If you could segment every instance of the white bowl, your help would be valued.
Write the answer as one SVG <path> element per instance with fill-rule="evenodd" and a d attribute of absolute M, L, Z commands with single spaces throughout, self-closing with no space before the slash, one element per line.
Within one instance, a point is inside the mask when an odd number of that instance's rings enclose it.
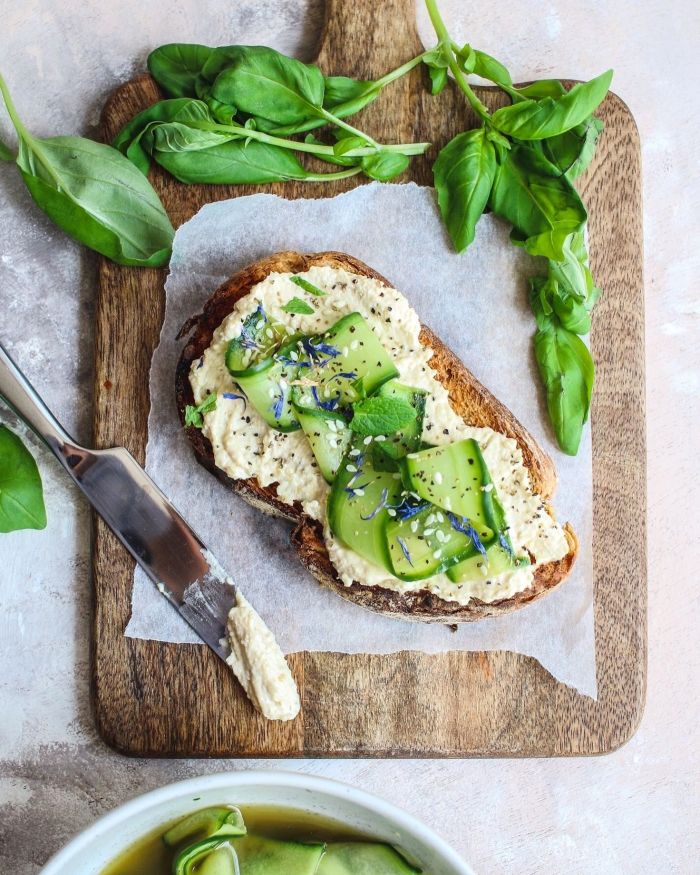
<path fill-rule="evenodd" d="M 39 875 L 95 875 L 133 844 L 159 827 L 198 808 L 222 804 L 273 804 L 325 815 L 399 847 L 429 875 L 476 875 L 473 871 L 446 842 L 412 816 L 371 794 L 340 782 L 299 773 L 267 771 L 245 771 L 204 776 L 169 785 L 125 803 L 92 824 L 49 861 Z"/>

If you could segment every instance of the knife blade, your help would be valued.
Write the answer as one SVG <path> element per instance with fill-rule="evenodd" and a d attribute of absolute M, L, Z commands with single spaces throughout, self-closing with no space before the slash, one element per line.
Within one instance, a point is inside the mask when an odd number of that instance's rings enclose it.
<path fill-rule="evenodd" d="M 226 627 L 229 610 L 236 604 L 236 585 L 192 528 L 125 448 L 93 450 L 81 446 L 70 437 L 0 343 L 0 396 L 36 433 L 48 446 L 69 475 L 160 591 L 206 644 L 224 661 L 230 655 Z"/>

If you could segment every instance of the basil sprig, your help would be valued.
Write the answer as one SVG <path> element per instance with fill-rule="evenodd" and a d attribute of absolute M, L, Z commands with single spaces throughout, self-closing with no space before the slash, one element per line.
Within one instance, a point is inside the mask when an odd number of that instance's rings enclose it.
<path fill-rule="evenodd" d="M 0 88 L 9 114 L 19 138 L 19 152 L 16 163 L 27 187 L 38 206 L 60 227 L 74 238 L 120 264 L 155 267 L 166 263 L 170 256 L 174 230 L 158 197 L 144 176 L 114 148 L 82 138 L 61 136 L 44 139 L 33 138 L 21 122 L 4 81 L 0 75 Z M 1 157 L 12 159 L 16 157 L 4 146 Z"/>
<path fill-rule="evenodd" d="M 41 479 L 35 460 L 20 438 L 4 425 L 0 424 L 0 534 L 23 529 L 42 529 L 46 527 L 47 521 Z"/>
<path fill-rule="evenodd" d="M 588 213 L 572 182 L 590 164 L 603 124 L 592 114 L 607 94 L 613 71 L 566 90 L 558 80 L 544 80 L 516 90 L 507 69 L 493 58 L 467 45 L 461 48 L 449 37 L 434 0 L 425 0 L 439 43 L 424 59 L 430 70 L 433 94 L 444 87 L 449 69 L 479 118 L 478 128 L 458 135 L 442 149 L 432 169 L 444 223 L 458 252 L 464 251 L 473 241 L 477 222 L 487 207 L 512 225 L 511 241 L 533 255 L 548 258 L 548 275 L 531 280 L 530 302 L 536 318 L 535 354 L 547 396 L 548 410 L 561 450 L 575 456 L 589 415 L 594 379 L 594 365 L 588 348 L 580 338 L 591 330 L 590 312 L 601 292 L 595 287 L 588 265 L 584 235 Z M 512 104 L 490 113 L 471 88 L 465 76 L 473 73 L 491 81 L 511 96 Z"/>
<path fill-rule="evenodd" d="M 112 144 L 146 173 L 153 159 L 183 182 L 238 183 L 265 183 L 290 180 L 325 181 L 361 174 L 380 181 L 392 180 L 408 167 L 410 156 L 421 154 L 429 148 L 429 143 L 381 144 L 343 120 L 375 99 L 384 87 L 422 62 L 422 54 L 378 81 L 358 81 L 345 77 L 324 77 L 318 67 L 289 58 L 270 48 L 259 46 L 230 46 L 213 49 L 187 44 L 164 46 L 149 55 L 149 69 L 170 99 L 147 109 L 129 123 Z M 328 163 L 344 166 L 345 170 L 322 174 L 306 170 L 294 153 L 312 154 Z M 337 142 L 330 146 L 309 133 L 303 143 L 289 137 L 329 124 Z"/>

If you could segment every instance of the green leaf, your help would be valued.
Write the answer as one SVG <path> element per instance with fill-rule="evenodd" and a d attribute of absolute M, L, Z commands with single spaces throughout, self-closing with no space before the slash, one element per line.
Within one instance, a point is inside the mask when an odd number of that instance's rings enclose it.
<path fill-rule="evenodd" d="M 588 418 L 594 381 L 594 365 L 588 349 L 579 337 L 559 324 L 557 320 L 552 320 L 544 330 L 539 330 L 534 338 L 535 353 L 540 373 L 546 389 L 548 408 L 560 448 L 569 455 L 576 455 L 580 444 L 583 426 Z"/>
<path fill-rule="evenodd" d="M 42 140 L 32 137 L 19 119 L 3 79 L 0 76 L 0 85 L 8 111 L 19 136 L 18 167 L 27 187 L 38 206 L 60 227 L 74 238 L 118 263 L 126 265 L 155 267 L 166 263 L 170 257 L 174 230 L 158 197 L 143 174 L 122 154 L 110 146 L 75 137 L 58 137 Z"/>
<path fill-rule="evenodd" d="M 299 276 L 292 276 L 289 280 L 293 283 L 314 296 L 325 296 L 325 292 L 305 279 Z"/>
<path fill-rule="evenodd" d="M 367 146 L 366 140 L 358 136 L 350 136 L 339 139 L 333 147 L 334 156 L 341 157 L 348 152 L 352 151 L 359 148 L 363 148 Z"/>
<path fill-rule="evenodd" d="M 303 315 L 312 315 L 316 310 L 298 297 L 293 297 L 288 303 L 280 308 L 287 313 Z"/>
<path fill-rule="evenodd" d="M 350 425 L 354 431 L 362 435 L 388 435 L 406 427 L 416 418 L 416 411 L 414 407 L 402 398 L 388 397 L 371 397 L 353 404 L 353 417 Z"/>
<path fill-rule="evenodd" d="M 399 153 L 389 152 L 380 152 L 373 155 L 365 156 L 361 162 L 362 169 L 365 175 L 370 178 L 382 182 L 387 182 L 394 178 L 403 172 L 408 168 L 410 161 L 408 157 Z"/>
<path fill-rule="evenodd" d="M 8 162 L 12 162 L 16 160 L 16 156 L 8 146 L 6 146 L 0 139 L 0 159 Z"/>
<path fill-rule="evenodd" d="M 438 95 L 444 88 L 447 83 L 448 78 L 447 69 L 446 67 L 440 67 L 433 65 L 428 65 L 429 69 L 429 73 L 431 80 L 431 95 Z"/>
<path fill-rule="evenodd" d="M 538 327 L 541 331 L 550 324 L 552 314 L 556 314 L 563 326 L 571 332 L 581 335 L 586 334 L 590 331 L 591 323 L 590 315 L 584 304 L 567 293 L 551 275 L 547 278 L 539 277 L 531 279 L 530 302 L 536 317 Z"/>
<path fill-rule="evenodd" d="M 525 100 L 497 110 L 491 117 L 492 125 L 503 133 L 521 140 L 534 140 L 547 138 L 559 135 L 584 122 L 600 104 L 607 94 L 613 74 L 612 70 L 588 82 L 576 85 L 567 93 L 557 98 L 547 97 L 537 100 Z"/>
<path fill-rule="evenodd" d="M 0 534 L 23 529 L 45 529 L 47 522 L 41 478 L 34 458 L 18 437 L 4 425 L 0 425 Z"/>
<path fill-rule="evenodd" d="M 180 98 L 160 102 L 138 114 L 127 124 L 112 142 L 112 146 L 117 149 L 146 175 L 150 167 L 151 157 L 154 146 L 154 131 L 158 125 L 177 122 L 185 124 L 192 121 L 211 122 L 212 120 L 208 107 L 201 101 L 190 98 Z"/>
<path fill-rule="evenodd" d="M 213 50 L 202 71 L 202 79 L 211 84 L 211 96 L 225 104 L 229 104 L 250 115 L 281 125 L 296 125 L 309 119 L 321 117 L 325 87 L 324 78 L 317 66 L 308 65 L 287 57 L 272 49 L 260 46 L 232 46 Z"/>
<path fill-rule="evenodd" d="M 225 142 L 220 145 L 197 151 L 166 151 L 154 150 L 153 158 L 183 183 L 236 184 L 261 184 L 281 181 L 306 179 L 309 174 L 290 150 L 255 141 L 245 144 L 241 139 Z"/>
<path fill-rule="evenodd" d="M 593 291 L 594 285 L 591 273 L 585 264 L 587 257 L 584 246 L 583 253 L 583 258 L 573 250 L 578 244 L 578 240 L 583 241 L 583 234 L 571 235 L 567 239 L 562 247 L 563 260 L 559 261 L 550 260 L 550 274 L 563 288 L 566 292 L 575 298 L 580 302 L 585 303 Z"/>
<path fill-rule="evenodd" d="M 539 100 L 543 98 L 557 98 L 565 95 L 567 91 L 559 80 L 553 79 L 539 80 L 523 88 L 519 89 L 512 88 L 506 89 L 516 103 L 530 99 Z"/>
<path fill-rule="evenodd" d="M 335 77 L 324 77 L 325 89 L 323 101 L 323 107 L 339 118 L 344 118 L 357 112 L 376 99 L 381 90 L 374 81 L 368 80 L 362 81 L 340 76 Z"/>
<path fill-rule="evenodd" d="M 217 393 L 213 392 L 198 406 L 187 405 L 185 411 L 185 427 L 192 426 L 202 429 L 204 423 L 203 414 L 216 410 L 217 404 Z"/>
<path fill-rule="evenodd" d="M 585 208 L 578 194 L 569 180 L 564 176 L 536 150 L 524 144 L 514 144 L 497 169 L 488 204 L 496 214 L 510 223 L 514 229 L 511 240 L 525 244 L 529 253 L 557 260 L 563 260 L 563 244 L 571 233 L 583 230 L 587 217 Z"/>
<path fill-rule="evenodd" d="M 204 65 L 214 50 L 205 46 L 194 44 L 168 44 L 158 48 L 149 55 L 147 62 L 149 71 L 168 97 L 174 98 L 185 97 L 196 97 L 195 83 Z"/>
<path fill-rule="evenodd" d="M 474 74 L 500 85 L 512 86 L 512 80 L 508 70 L 498 61 L 486 53 L 472 49 L 467 43 L 457 55 L 465 72 Z"/>
<path fill-rule="evenodd" d="M 586 168 L 590 163 L 594 155 L 598 139 L 603 129 L 603 122 L 595 116 L 589 116 L 585 121 L 559 136 L 540 140 L 543 152 L 546 158 L 571 180 L 577 178 Z"/>
<path fill-rule="evenodd" d="M 474 239 L 476 223 L 486 207 L 496 173 L 497 166 L 495 149 L 484 129 L 480 128 L 459 134 L 442 149 L 433 167 L 434 179 L 443 220 L 457 252 L 463 252 Z"/>

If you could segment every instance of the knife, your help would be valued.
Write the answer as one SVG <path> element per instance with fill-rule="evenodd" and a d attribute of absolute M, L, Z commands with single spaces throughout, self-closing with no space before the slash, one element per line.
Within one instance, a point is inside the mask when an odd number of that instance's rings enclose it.
<path fill-rule="evenodd" d="M 0 396 L 44 441 L 79 488 L 160 591 L 206 644 L 225 661 L 229 655 L 226 626 L 229 611 L 236 603 L 236 585 L 185 520 L 125 448 L 91 450 L 77 444 L 64 430 L 0 343 Z"/>

